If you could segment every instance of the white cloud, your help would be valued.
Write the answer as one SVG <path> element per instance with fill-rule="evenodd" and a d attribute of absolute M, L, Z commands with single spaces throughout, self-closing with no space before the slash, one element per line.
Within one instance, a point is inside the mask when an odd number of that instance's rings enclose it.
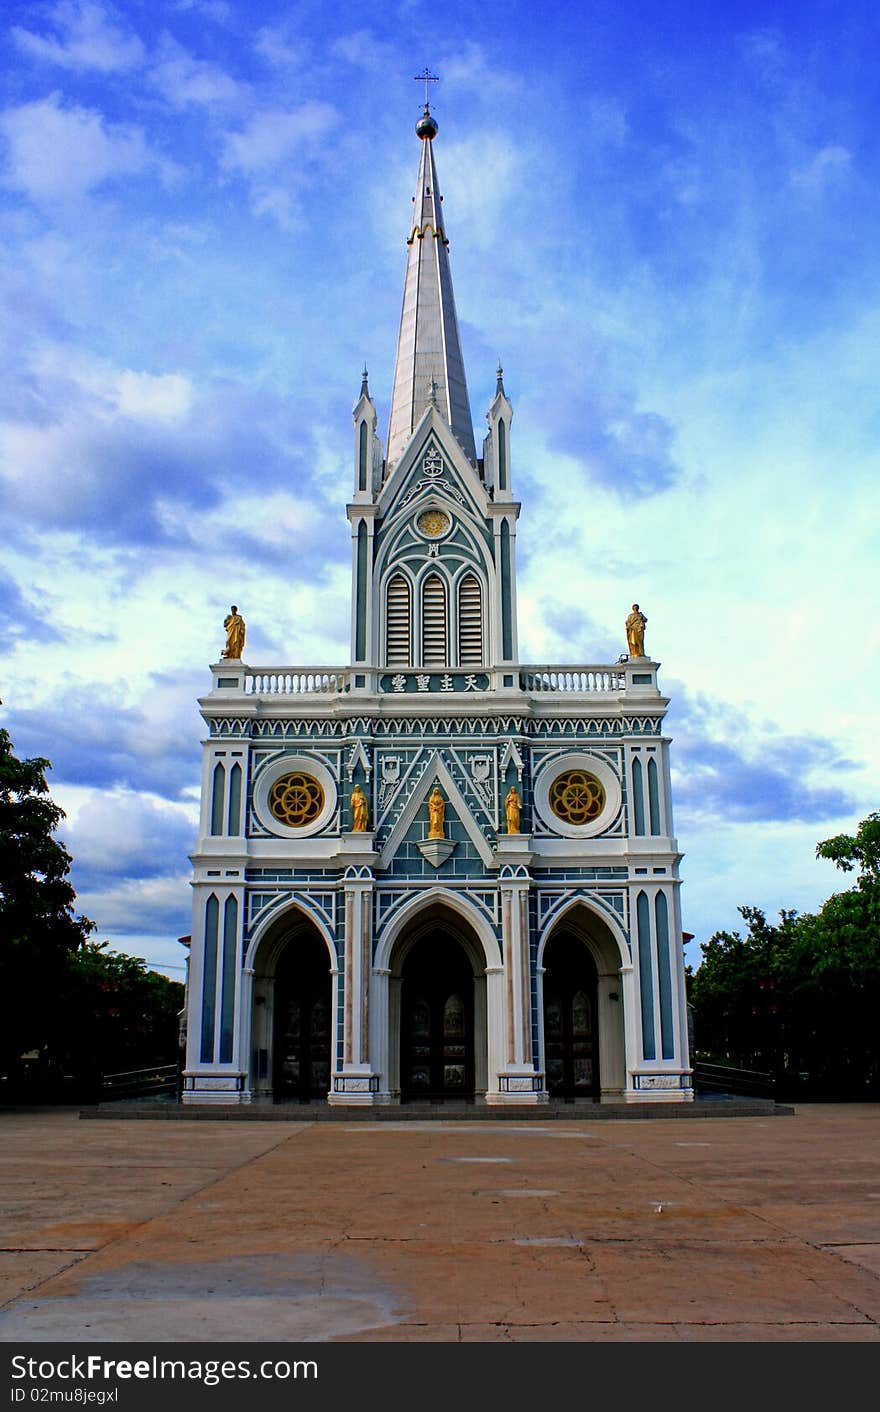
<path fill-rule="evenodd" d="M 524 77 L 500 66 L 494 56 L 488 57 L 485 48 L 474 41 L 465 41 L 458 50 L 447 54 L 442 63 L 442 83 L 450 87 L 480 93 L 484 99 L 495 101 L 521 94 L 525 86 Z"/>
<path fill-rule="evenodd" d="M 268 185 L 256 184 L 253 189 L 251 197 L 251 209 L 256 216 L 270 216 L 282 231 L 290 232 L 296 229 L 301 221 L 301 206 L 289 188 L 279 185 Z"/>
<path fill-rule="evenodd" d="M 0 132 L 9 144 L 4 182 L 38 202 L 75 199 L 111 180 L 129 176 L 141 176 L 155 168 L 167 177 L 173 168 L 151 151 L 142 128 L 132 124 L 108 124 L 100 112 L 76 106 L 64 106 L 59 92 L 45 98 L 5 110 L 0 116 Z"/>
<path fill-rule="evenodd" d="M 124 370 L 117 378 L 117 407 L 121 413 L 136 420 L 165 421 L 176 422 L 188 414 L 192 403 L 192 386 L 189 379 L 180 374 L 169 374 L 155 375 Z"/>
<path fill-rule="evenodd" d="M 144 46 L 137 35 L 114 24 L 109 11 L 101 5 L 84 0 L 61 0 L 50 13 L 58 32 L 56 36 L 42 35 L 15 25 L 11 31 L 15 43 L 20 50 L 36 60 L 73 70 L 95 70 L 101 73 L 123 71 L 140 65 L 144 58 Z"/>
<path fill-rule="evenodd" d="M 233 17 L 233 7 L 225 0 L 176 0 L 175 8 L 182 13 L 195 12 L 220 25 L 227 25 Z"/>
<path fill-rule="evenodd" d="M 209 108 L 233 108 L 249 102 L 250 90 L 248 85 L 236 80 L 217 64 L 195 58 L 171 36 L 164 35 L 161 42 L 158 57 L 149 74 L 150 82 L 172 107 L 203 106 Z"/>
<path fill-rule="evenodd" d="M 446 143 L 443 149 L 442 168 L 438 175 L 441 190 L 446 198 L 444 208 L 449 205 L 450 236 L 466 232 L 468 249 L 485 249 L 496 243 L 503 221 L 510 222 L 510 203 L 514 192 L 524 188 L 529 156 L 512 138 L 480 130 L 465 140 Z M 487 180 L 487 172 L 491 172 L 491 180 Z"/>
<path fill-rule="evenodd" d="M 369 30 L 362 29 L 339 37 L 333 43 L 331 52 L 354 66 L 358 66 L 378 74 L 384 74 L 394 62 L 396 57 L 394 49 L 390 44 L 377 40 Z"/>
<path fill-rule="evenodd" d="M 194 806 L 160 800 L 145 793 L 126 790 L 96 790 L 76 790 L 77 797 L 67 809 L 67 819 L 64 827 L 65 841 L 81 872 L 126 878 L 152 876 L 185 866 L 186 850 L 195 841 L 198 819 Z M 67 799 L 74 792 L 61 790 Z"/>
<path fill-rule="evenodd" d="M 283 68 L 300 68 L 310 55 L 310 47 L 306 41 L 299 37 L 291 37 L 284 28 L 262 27 L 257 33 L 253 46 L 255 52 L 265 61 L 274 67 Z"/>
<path fill-rule="evenodd" d="M 793 186 L 809 192 L 818 194 L 832 182 L 848 173 L 851 167 L 852 155 L 848 149 L 838 144 L 825 145 L 816 152 L 810 161 L 792 172 L 791 182 Z"/>
<path fill-rule="evenodd" d="M 181 874 L 171 877 L 126 880 L 114 886 L 85 890 L 78 893 L 76 908 L 96 923 L 98 938 L 109 931 L 115 938 L 119 946 L 129 933 L 165 933 L 170 936 L 181 935 L 189 923 L 191 911 L 190 873 L 184 857 Z"/>
<path fill-rule="evenodd" d="M 226 135 L 222 164 L 228 170 L 236 170 L 249 174 L 266 172 L 276 167 L 290 157 L 320 141 L 336 123 L 338 114 L 331 104 L 310 100 L 294 110 L 266 109 L 254 114 L 240 132 L 231 132 Z"/>
<path fill-rule="evenodd" d="M 104 421 L 112 421 L 119 415 L 141 422 L 176 422 L 188 415 L 192 404 L 194 392 L 191 380 L 180 372 L 158 373 L 116 367 L 107 360 L 61 344 L 46 344 L 30 360 L 30 365 L 46 391 L 58 405 L 64 386 L 85 395 L 90 414 Z"/>

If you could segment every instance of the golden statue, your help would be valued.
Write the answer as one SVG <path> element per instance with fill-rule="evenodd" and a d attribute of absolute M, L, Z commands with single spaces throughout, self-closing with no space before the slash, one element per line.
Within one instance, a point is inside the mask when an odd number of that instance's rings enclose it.
<path fill-rule="evenodd" d="M 359 784 L 356 784 L 351 795 L 351 803 L 353 823 L 352 828 L 353 832 L 366 832 L 368 824 L 368 804 L 367 799 Z"/>
<path fill-rule="evenodd" d="M 625 623 L 628 650 L 629 656 L 637 658 L 645 656 L 644 645 L 644 634 L 647 617 L 640 611 L 638 603 L 632 605 L 632 610 Z"/>
<path fill-rule="evenodd" d="M 515 786 L 511 786 L 505 800 L 505 809 L 508 834 L 520 834 L 521 799 Z"/>
<path fill-rule="evenodd" d="M 436 783 L 428 800 L 429 824 L 428 840 L 445 839 L 444 825 L 445 819 L 445 801 Z"/>
<path fill-rule="evenodd" d="M 243 655 L 245 640 L 246 627 L 244 619 L 239 613 L 236 605 L 232 605 L 230 612 L 224 620 L 224 625 L 227 635 L 226 648 L 221 652 L 221 657 L 235 660 L 241 660 Z"/>

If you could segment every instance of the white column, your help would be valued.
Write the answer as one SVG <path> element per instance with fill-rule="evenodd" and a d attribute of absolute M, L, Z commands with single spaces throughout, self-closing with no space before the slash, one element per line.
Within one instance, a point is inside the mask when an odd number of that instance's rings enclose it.
<path fill-rule="evenodd" d="M 532 1036 L 532 1005 L 530 975 L 528 901 L 530 882 L 526 879 L 512 879 L 501 884 L 503 956 L 504 1033 L 505 1039 L 504 1061 L 496 1076 L 490 1070 L 487 1102 L 535 1103 L 546 1098 L 546 1094 L 537 1092 Z"/>
<path fill-rule="evenodd" d="M 345 921 L 345 941 L 343 995 L 343 1061 L 341 1069 L 334 1072 L 332 1089 L 328 1099 L 331 1104 L 362 1104 L 372 1102 L 377 1079 L 370 1063 L 370 993 L 372 930 L 372 880 L 346 881 L 344 897 Z"/>
<path fill-rule="evenodd" d="M 370 1052 L 374 1068 L 378 1078 L 378 1089 L 374 1097 L 374 1102 L 387 1103 L 391 1098 L 390 1009 L 390 968 L 372 968 L 370 986 L 370 1011 L 369 1015 L 370 1037 Z"/>

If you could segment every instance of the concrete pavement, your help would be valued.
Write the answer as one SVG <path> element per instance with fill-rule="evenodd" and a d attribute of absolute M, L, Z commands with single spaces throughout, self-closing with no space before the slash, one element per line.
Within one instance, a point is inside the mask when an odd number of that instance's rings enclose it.
<path fill-rule="evenodd" d="M 880 1105 L 799 1106 L 793 1118 L 529 1122 L 154 1122 L 130 1119 L 83 1123 L 72 1110 L 0 1113 L 0 1340 L 327 1341 L 880 1341 Z"/>

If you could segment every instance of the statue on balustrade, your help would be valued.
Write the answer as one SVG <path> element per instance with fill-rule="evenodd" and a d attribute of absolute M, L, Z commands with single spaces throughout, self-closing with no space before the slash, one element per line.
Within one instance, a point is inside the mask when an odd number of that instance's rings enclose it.
<path fill-rule="evenodd" d="M 627 618 L 625 623 L 628 652 L 630 657 L 636 658 L 645 656 L 644 643 L 644 635 L 647 618 L 641 611 L 638 604 L 632 604 L 632 611 Z"/>
<path fill-rule="evenodd" d="M 226 646 L 220 655 L 224 658 L 235 660 L 241 660 L 243 656 L 246 628 L 245 621 L 239 613 L 236 605 L 232 605 L 229 613 L 224 620 L 224 626 L 227 635 Z"/>
<path fill-rule="evenodd" d="M 436 784 L 428 800 L 429 826 L 428 840 L 445 839 L 444 827 L 445 823 L 445 800 Z"/>

